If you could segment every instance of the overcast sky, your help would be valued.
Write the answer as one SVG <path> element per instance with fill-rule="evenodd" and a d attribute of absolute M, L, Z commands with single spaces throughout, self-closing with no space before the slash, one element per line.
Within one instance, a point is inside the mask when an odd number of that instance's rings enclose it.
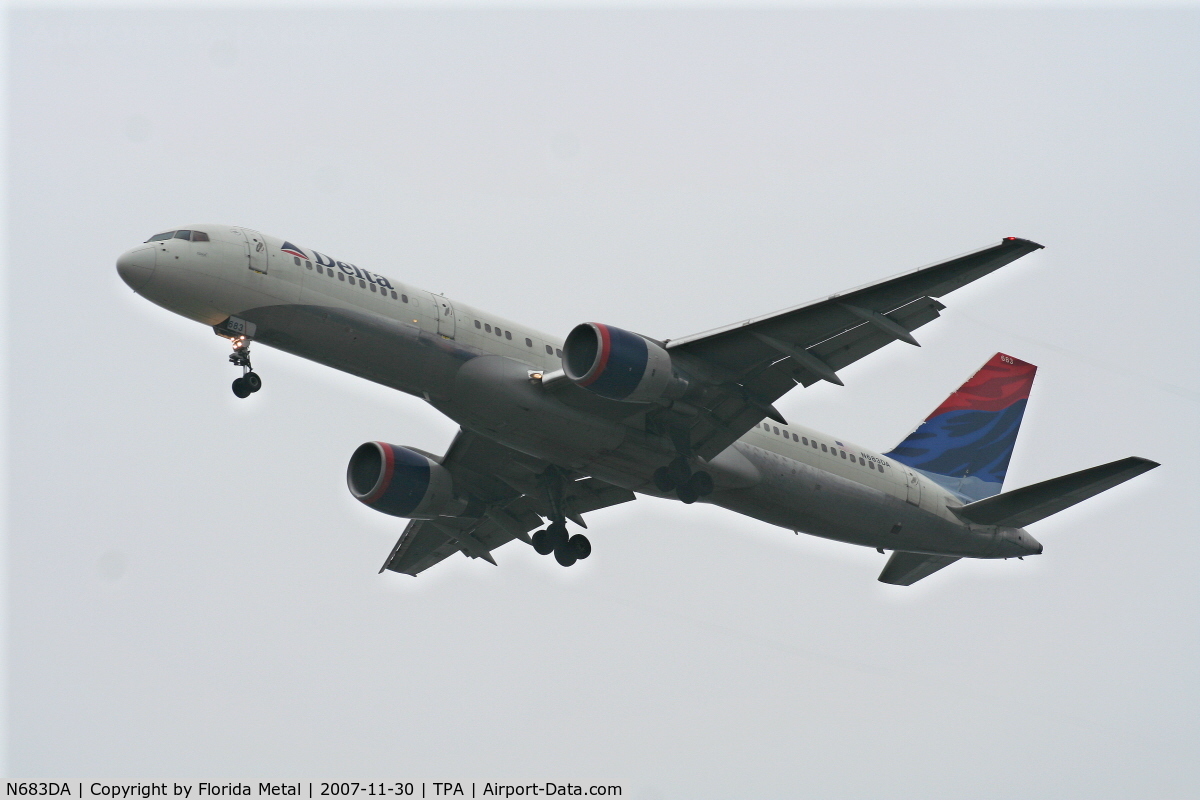
<path fill-rule="evenodd" d="M 1177 798 L 1200 796 L 1200 537 L 1197 528 L 1197 335 L 1200 103 L 1198 10 L 251 10 L 13 10 L 9 19 L 8 775 L 24 780 L 378 780 L 621 783 L 633 798 Z M 201 221 L 250 226 L 561 336 L 578 322 L 596 319 L 665 339 L 727 324 L 1020 235 L 1047 248 L 947 298 L 943 317 L 920 331 L 921 349 L 894 344 L 842 372 L 846 385 L 796 389 L 777 404 L 787 418 L 886 451 L 998 349 L 1040 366 L 1007 489 L 1134 454 L 1163 462 L 1161 468 L 1031 528 L 1046 554 L 1021 561 L 962 561 L 911 588 L 877 583 L 885 558 L 872 550 L 795 535 L 717 508 L 644 498 L 588 517 L 595 555 L 567 570 L 516 541 L 495 552 L 499 567 L 455 556 L 418 578 L 376 572 L 404 526 L 353 501 L 342 476 L 355 446 L 375 438 L 443 453 L 457 427 L 417 400 L 261 346 L 254 351 L 265 389 L 244 402 L 231 395 L 226 341 L 133 295 L 114 272 L 115 256 L 152 234 Z"/>

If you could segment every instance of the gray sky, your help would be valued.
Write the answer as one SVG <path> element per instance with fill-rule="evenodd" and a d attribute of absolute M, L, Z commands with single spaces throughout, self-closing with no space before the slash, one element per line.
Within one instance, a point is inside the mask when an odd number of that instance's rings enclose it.
<path fill-rule="evenodd" d="M 1200 658 L 1196 335 L 1200 14 L 1198 10 L 263 11 L 224 10 L 12 10 L 9 29 L 9 254 L 8 775 L 23 780 L 384 780 L 623 783 L 627 797 L 1050 798 L 1186 797 L 1200 795 Z M 457 556 L 418 578 L 375 574 L 403 525 L 353 501 L 342 476 L 353 448 L 372 438 L 443 452 L 456 427 L 420 402 L 264 347 L 254 352 L 266 388 L 247 402 L 233 398 L 225 341 L 132 295 L 115 274 L 114 257 L 154 232 L 204 221 L 248 225 L 563 336 L 577 322 L 596 319 L 664 338 L 695 333 L 1020 235 L 1048 248 L 948 298 L 943 318 L 921 331 L 922 349 L 893 345 L 844 371 L 845 385 L 797 389 L 778 404 L 786 417 L 884 451 L 999 349 L 1041 366 L 1007 483 L 1012 488 L 1132 454 L 1159 460 L 1164 467 L 1032 528 L 1047 553 L 1025 561 L 961 562 L 910 589 L 875 582 L 885 559 L 873 551 L 791 534 L 719 509 L 646 499 L 590 515 L 594 557 L 566 571 L 517 542 L 495 552 L 499 568 Z"/>

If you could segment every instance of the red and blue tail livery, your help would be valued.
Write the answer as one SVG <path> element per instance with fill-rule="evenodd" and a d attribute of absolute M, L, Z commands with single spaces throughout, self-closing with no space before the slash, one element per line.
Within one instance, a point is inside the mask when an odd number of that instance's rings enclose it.
<path fill-rule="evenodd" d="M 886 456 L 915 469 L 968 500 L 978 500 L 998 494 L 1002 488 L 1037 368 L 1033 365 L 998 352 L 961 387 L 947 398 L 920 426 Z"/>

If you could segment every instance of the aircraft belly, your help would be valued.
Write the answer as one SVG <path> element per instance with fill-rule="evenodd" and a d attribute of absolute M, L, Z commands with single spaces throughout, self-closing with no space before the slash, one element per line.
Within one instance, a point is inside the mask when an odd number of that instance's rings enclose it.
<path fill-rule="evenodd" d="M 458 423 L 520 451 L 634 491 L 662 496 L 650 482 L 650 474 L 673 456 L 668 442 L 636 427 L 561 402 L 530 379 L 531 365 L 503 356 L 488 354 L 414 325 L 358 309 L 282 303 L 239 311 L 236 315 L 256 324 L 256 341 L 405 392 L 421 396 Z M 936 554 L 987 557 L 995 551 L 995 533 L 968 526 L 909 503 L 884 491 L 743 442 L 737 442 L 707 464 L 718 488 L 706 501 L 786 529 L 863 546 Z"/>
<path fill-rule="evenodd" d="M 257 326 L 255 341 L 411 394 L 444 393 L 448 391 L 458 367 L 476 354 L 450 340 L 422 330 L 418 325 L 409 324 L 360 310 L 311 305 L 290 304 L 259 307 L 236 313 Z"/>
<path fill-rule="evenodd" d="M 587 471 L 600 477 L 599 471 L 625 473 L 630 456 L 613 454 L 626 449 L 627 439 L 638 439 L 638 432 L 618 421 L 607 420 L 566 405 L 544 391 L 529 378 L 530 366 L 503 356 L 485 355 L 461 364 L 446 402 L 434 401 L 434 405 L 461 424 L 519 450 L 564 466 Z M 634 476 L 626 475 L 624 485 Z M 594 471 L 588 467 L 601 467 Z"/>
<path fill-rule="evenodd" d="M 763 475 L 758 485 L 745 489 L 714 493 L 707 501 L 783 528 L 842 542 L 883 549 L 978 557 L 990 554 L 993 547 L 993 537 L 911 505 L 884 491 L 739 441 L 735 446 Z"/>

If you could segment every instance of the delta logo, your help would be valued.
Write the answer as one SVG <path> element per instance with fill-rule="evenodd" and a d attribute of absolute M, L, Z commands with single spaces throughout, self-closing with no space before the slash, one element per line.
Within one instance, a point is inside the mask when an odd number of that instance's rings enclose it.
<path fill-rule="evenodd" d="M 306 260 L 310 260 L 308 255 L 302 250 L 300 248 L 289 242 L 285 241 L 282 246 L 281 250 L 285 253 L 302 258 Z"/>
<path fill-rule="evenodd" d="M 332 272 L 336 268 L 348 276 L 371 282 L 387 290 L 395 290 L 389 279 L 383 276 L 374 274 L 349 263 L 337 261 L 314 250 L 311 257 L 305 251 L 288 241 L 284 241 L 281 247 L 283 253 L 315 262 L 319 272 L 323 268 Z"/>

